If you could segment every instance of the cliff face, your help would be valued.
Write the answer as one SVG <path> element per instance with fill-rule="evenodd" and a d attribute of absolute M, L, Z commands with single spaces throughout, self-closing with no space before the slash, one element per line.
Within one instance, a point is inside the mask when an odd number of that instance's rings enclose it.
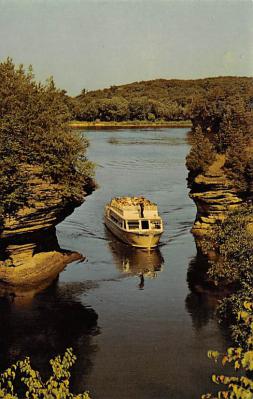
<path fill-rule="evenodd" d="M 205 175 L 200 175 L 196 176 L 191 184 L 190 196 L 194 201 L 197 208 L 197 213 L 195 222 L 192 229 L 193 233 L 197 239 L 205 235 L 212 226 L 219 220 L 223 220 L 229 211 L 241 205 L 243 201 L 240 197 L 238 192 L 230 181 L 225 177 L 223 169 L 225 158 L 223 155 L 218 155 L 214 163 L 209 168 Z"/>
<path fill-rule="evenodd" d="M 64 187 L 60 184 L 54 184 L 42 177 L 41 169 L 27 166 L 27 173 L 29 173 L 29 185 L 31 189 L 28 203 L 14 216 L 4 219 L 4 224 L 1 233 L 1 238 L 0 281 L 1 285 L 0 292 L 3 287 L 22 287 L 22 289 L 27 289 L 40 284 L 45 284 L 48 280 L 52 281 L 66 265 L 74 260 L 83 259 L 81 254 L 60 249 L 56 237 L 55 226 L 73 211 L 75 207 L 81 204 L 87 194 L 84 189 L 81 197 L 72 200 L 64 201 Z M 85 190 L 92 190 L 91 186 L 87 186 Z"/>

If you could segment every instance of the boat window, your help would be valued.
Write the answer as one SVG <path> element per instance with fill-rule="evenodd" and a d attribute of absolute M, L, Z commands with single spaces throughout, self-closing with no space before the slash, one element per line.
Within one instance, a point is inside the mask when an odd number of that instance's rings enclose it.
<path fill-rule="evenodd" d="M 154 229 L 159 229 L 161 228 L 161 224 L 160 220 L 153 220 L 149 223 L 151 223 L 151 228 Z"/>
<path fill-rule="evenodd" d="M 128 226 L 130 230 L 135 229 L 139 229 L 139 221 L 128 221 Z"/>
<path fill-rule="evenodd" d="M 110 214 L 111 221 L 112 220 L 117 224 L 122 227 L 122 220 L 121 220 L 117 217 L 114 216 L 112 212 Z"/>
<path fill-rule="evenodd" d="M 149 229 L 149 221 L 147 220 L 142 220 L 141 223 L 142 229 Z"/>

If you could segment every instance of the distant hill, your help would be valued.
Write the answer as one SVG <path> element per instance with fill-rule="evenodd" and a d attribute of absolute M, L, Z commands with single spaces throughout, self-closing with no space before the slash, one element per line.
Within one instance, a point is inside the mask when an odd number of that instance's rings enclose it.
<path fill-rule="evenodd" d="M 253 78 L 249 77 L 237 77 L 221 77 L 192 80 L 182 80 L 174 79 L 170 80 L 162 79 L 147 81 L 136 82 L 129 84 L 118 86 L 114 86 L 101 90 L 90 91 L 88 92 L 84 89 L 80 95 L 72 99 L 73 115 L 75 119 L 79 120 L 96 121 L 94 120 L 107 121 L 144 120 L 185 120 L 191 118 L 191 107 L 194 101 L 198 100 L 206 97 L 207 93 L 213 93 L 214 97 L 220 98 L 237 97 L 244 98 L 248 101 L 253 101 Z"/>

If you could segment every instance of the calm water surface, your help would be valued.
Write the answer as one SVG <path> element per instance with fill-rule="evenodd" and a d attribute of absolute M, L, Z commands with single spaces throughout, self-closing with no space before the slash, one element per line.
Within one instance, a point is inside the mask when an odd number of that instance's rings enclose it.
<path fill-rule="evenodd" d="M 78 358 L 74 371 L 73 386 L 76 391 L 88 389 L 93 399 L 197 399 L 201 394 L 210 390 L 210 375 L 216 366 L 205 356 L 209 348 L 221 350 L 227 346 L 226 338 L 213 317 L 214 301 L 211 297 L 190 292 L 188 280 L 194 276 L 197 262 L 195 245 L 190 229 L 195 217 L 195 206 L 189 198 L 186 180 L 185 157 L 189 149 L 186 139 L 187 129 L 131 130 L 115 131 L 88 131 L 84 134 L 91 140 L 87 156 L 97 164 L 97 180 L 99 187 L 76 211 L 57 227 L 58 240 L 62 248 L 79 251 L 87 257 L 86 262 L 69 265 L 53 285 L 30 301 L 12 304 L 6 300 L 0 301 L 1 323 L 0 340 L 3 364 L 7 363 L 24 354 L 31 356 L 35 366 L 47 374 L 46 362 L 53 355 L 62 351 L 68 346 L 72 346 Z M 130 248 L 118 242 L 103 226 L 103 207 L 112 197 L 122 195 L 142 195 L 157 203 L 165 226 L 160 247 L 151 253 Z M 144 274 L 144 283 L 140 278 L 140 274 Z"/>

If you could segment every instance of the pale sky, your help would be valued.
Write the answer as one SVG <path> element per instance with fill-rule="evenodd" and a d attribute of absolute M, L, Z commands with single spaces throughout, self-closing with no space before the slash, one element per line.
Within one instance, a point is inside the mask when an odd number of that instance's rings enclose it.
<path fill-rule="evenodd" d="M 17 64 L 22 63 L 26 66 L 32 63 L 37 79 L 42 81 L 52 74 L 58 87 L 66 89 L 70 95 L 79 94 L 84 87 L 89 90 L 137 81 L 161 78 L 196 78 L 226 75 L 253 76 L 253 1 L 247 0 L 105 0 L 0 0 L 0 60 L 3 61 L 9 55 Z"/>

